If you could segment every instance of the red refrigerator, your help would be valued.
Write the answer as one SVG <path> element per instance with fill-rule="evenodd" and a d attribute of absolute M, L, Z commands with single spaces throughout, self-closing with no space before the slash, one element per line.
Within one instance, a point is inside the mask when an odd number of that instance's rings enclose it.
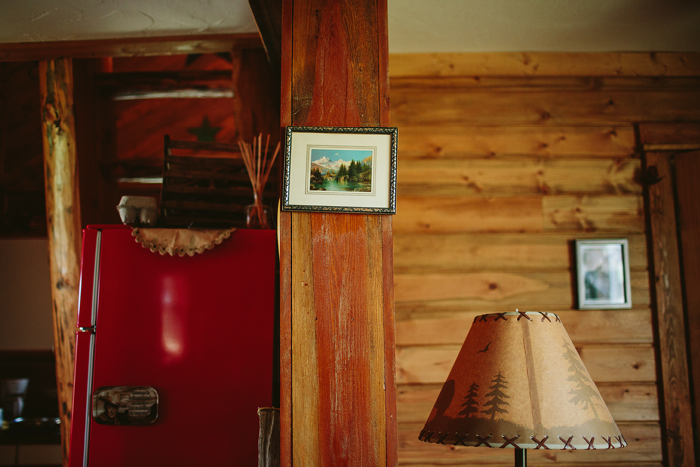
<path fill-rule="evenodd" d="M 153 253 L 134 240 L 131 228 L 120 226 L 90 226 L 84 230 L 74 379 L 70 455 L 70 467 L 89 466 L 109 467 L 168 466 L 257 466 L 258 407 L 270 407 L 272 400 L 276 238 L 273 230 L 236 230 L 220 244 L 200 254 L 180 257 Z"/>

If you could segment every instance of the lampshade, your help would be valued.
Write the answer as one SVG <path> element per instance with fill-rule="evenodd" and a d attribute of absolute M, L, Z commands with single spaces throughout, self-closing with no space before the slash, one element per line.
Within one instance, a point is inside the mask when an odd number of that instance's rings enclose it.
<path fill-rule="evenodd" d="M 627 443 L 618 428 L 557 315 L 552 313 L 515 311 L 477 316 L 431 412 L 419 439 L 430 443 L 498 448 L 541 449 L 609 449 L 625 447 Z"/>

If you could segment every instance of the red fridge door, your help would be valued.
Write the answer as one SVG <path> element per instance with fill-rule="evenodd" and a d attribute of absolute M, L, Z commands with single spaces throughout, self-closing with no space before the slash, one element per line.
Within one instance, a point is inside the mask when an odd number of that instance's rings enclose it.
<path fill-rule="evenodd" d="M 173 257 L 150 252 L 134 241 L 129 228 L 101 228 L 95 259 L 99 271 L 95 302 L 97 308 L 94 332 L 94 352 L 86 351 L 87 343 L 77 349 L 74 397 L 74 419 L 84 417 L 76 426 L 86 425 L 85 443 L 80 450 L 79 433 L 72 432 L 71 466 L 192 466 L 257 465 L 258 407 L 270 406 L 272 395 L 273 328 L 275 293 L 275 266 L 276 244 L 274 231 L 238 230 L 214 249 L 191 257 Z M 145 410 L 149 424 L 129 425 L 124 398 L 128 399 L 130 389 L 132 401 L 139 394 L 157 394 L 156 412 Z M 108 402 L 119 408 L 114 422 L 104 423 Z M 88 327 L 80 309 L 79 326 Z"/>

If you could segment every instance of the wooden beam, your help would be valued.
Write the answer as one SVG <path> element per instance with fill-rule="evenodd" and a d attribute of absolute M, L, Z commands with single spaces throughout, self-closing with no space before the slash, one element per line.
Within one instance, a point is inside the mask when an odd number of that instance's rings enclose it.
<path fill-rule="evenodd" d="M 270 64 L 273 68 L 275 76 L 279 78 L 281 54 L 282 18 L 282 0 L 248 0 L 264 45 Z"/>
<path fill-rule="evenodd" d="M 650 227 L 651 243 L 650 248 L 653 255 L 652 268 L 654 306 L 656 310 L 656 327 L 658 331 L 659 363 L 661 371 L 661 377 L 663 401 L 663 412 L 662 427 L 664 432 L 665 452 L 669 467 L 689 467 L 695 465 L 693 442 L 692 409 L 690 396 L 685 324 L 683 306 L 682 278 L 679 260 L 672 168 L 667 154 L 650 152 L 645 154 L 645 171 L 649 176 L 653 171 L 657 182 L 648 186 L 648 216 Z"/>
<path fill-rule="evenodd" d="M 261 48 L 262 44 L 258 34 L 205 34 L 183 36 L 136 38 L 122 38 L 98 40 L 15 43 L 0 43 L 0 61 L 15 61 L 48 60 L 60 57 L 83 58 L 152 56 L 159 55 L 181 55 L 228 52 L 235 50 L 254 48 Z"/>
<path fill-rule="evenodd" d="M 700 447 L 697 428 L 700 415 L 700 187 L 697 182 L 700 178 L 700 151 L 677 154 L 674 157 L 675 175 L 680 237 L 685 299 L 685 314 L 689 344 L 689 367 L 694 396 L 695 430 L 696 449 Z M 695 127 L 700 129 L 700 124 Z"/>
<path fill-rule="evenodd" d="M 165 98 L 234 98 L 231 82 L 231 70 L 184 70 L 178 71 L 99 73 L 94 78 L 100 91 L 117 100 Z"/>
<path fill-rule="evenodd" d="M 395 384 L 392 216 L 285 212 L 281 219 L 281 343 L 282 465 L 397 466 L 396 388 Z M 385 0 L 366 0 L 351 2 L 344 0 L 288 0 L 283 3 L 282 36 L 282 123 L 295 125 L 368 127 L 389 126 L 388 83 L 387 5 Z"/>
<path fill-rule="evenodd" d="M 429 76 L 438 77 L 471 76 L 568 76 L 631 76 L 700 76 L 700 53 L 530 53 L 508 52 L 506 53 L 432 53 L 394 54 L 390 55 L 392 77 Z"/>
<path fill-rule="evenodd" d="M 41 61 L 39 66 L 44 154 L 46 205 L 49 247 L 51 287 L 53 303 L 54 341 L 61 430 L 63 465 L 67 467 L 71 417 L 74 346 L 79 291 L 81 244 L 80 201 L 78 186 L 74 120 L 72 63 L 70 59 L 57 59 L 49 61 Z"/>

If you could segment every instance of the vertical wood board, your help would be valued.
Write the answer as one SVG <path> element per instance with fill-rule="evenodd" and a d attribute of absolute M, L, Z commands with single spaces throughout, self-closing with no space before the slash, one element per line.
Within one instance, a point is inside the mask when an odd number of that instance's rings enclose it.
<path fill-rule="evenodd" d="M 697 423 L 700 418 L 700 187 L 697 182 L 700 178 L 700 151 L 674 155 L 676 188 L 679 212 L 682 270 L 683 274 L 687 329 L 689 344 L 689 366 L 695 404 L 694 409 L 696 423 L 695 434 L 697 447 L 698 443 Z M 700 135 L 696 141 L 700 141 Z"/>
<path fill-rule="evenodd" d="M 689 389 L 689 379 L 686 354 L 685 327 L 684 321 L 678 244 L 675 230 L 676 219 L 672 181 L 672 171 L 668 157 L 660 153 L 646 153 L 646 171 L 654 166 L 661 180 L 648 188 L 648 203 L 650 228 L 653 256 L 653 272 L 656 303 L 659 354 L 663 389 L 666 454 L 670 467 L 690 466 L 694 465 L 692 413 Z"/>
<path fill-rule="evenodd" d="M 349 465 L 364 466 L 396 464 L 396 435 L 388 432 L 395 429 L 395 377 L 386 373 L 393 368 L 393 288 L 391 262 L 391 219 L 384 216 L 295 212 L 282 215 L 282 228 L 291 231 L 288 275 L 282 272 L 281 282 L 291 282 L 288 318 L 284 317 L 285 297 L 283 301 L 283 327 L 288 325 L 291 343 L 291 371 L 282 382 L 282 404 L 289 403 L 290 416 L 287 421 L 292 437 L 282 445 L 282 465 Z M 388 104 L 380 102 L 389 79 L 380 76 L 386 44 L 386 2 L 372 0 L 353 2 L 337 0 L 325 2 L 312 0 L 283 3 L 282 84 L 282 122 L 300 126 L 379 126 L 388 121 Z"/>

